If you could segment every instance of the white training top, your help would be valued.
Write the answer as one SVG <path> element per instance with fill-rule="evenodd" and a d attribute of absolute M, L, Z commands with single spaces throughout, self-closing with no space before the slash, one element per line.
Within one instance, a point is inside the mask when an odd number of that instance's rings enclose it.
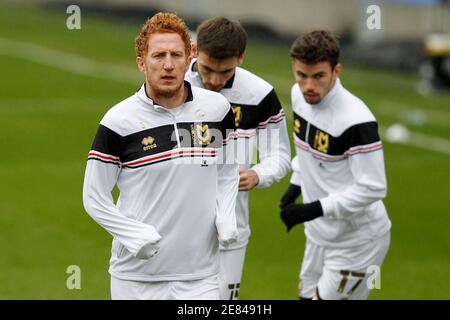
<path fill-rule="evenodd" d="M 305 223 L 305 235 L 313 242 L 320 245 L 332 247 L 348 247 L 357 246 L 382 236 L 390 229 L 391 224 L 382 201 L 386 194 L 387 189 L 382 145 L 378 133 L 378 127 L 375 118 L 366 105 L 342 86 L 338 78 L 335 85 L 319 104 L 311 105 L 306 102 L 297 83 L 292 87 L 291 94 L 294 117 L 294 140 L 297 154 L 292 163 L 293 171 L 291 183 L 301 186 L 304 203 L 320 200 L 324 213 L 323 217 Z"/>
<path fill-rule="evenodd" d="M 259 178 L 258 188 L 266 188 L 274 182 L 282 179 L 289 171 L 291 162 L 289 138 L 286 127 L 285 113 L 281 105 L 273 87 L 263 79 L 238 66 L 234 75 L 221 90 L 220 92 L 230 103 L 235 117 L 237 156 L 240 165 L 255 170 Z M 242 190 L 238 195 L 236 207 L 237 222 L 239 233 L 238 241 L 227 248 L 221 248 L 221 250 L 231 250 L 246 246 L 250 235 L 248 197 L 248 192 Z M 196 59 L 193 60 L 185 78 L 194 86 L 203 88 L 203 84 L 196 68 Z M 259 162 L 256 162 L 255 148 L 259 153 Z"/>
<path fill-rule="evenodd" d="M 156 105 L 146 94 L 145 85 L 135 94 L 111 108 L 101 121 L 89 156 L 84 180 L 83 197 L 85 209 L 93 219 L 114 237 L 109 271 L 112 276 L 125 280 L 147 281 L 192 280 L 204 278 L 218 273 L 218 253 L 219 241 L 225 245 L 238 238 L 235 211 L 235 201 L 238 190 L 238 163 L 225 152 L 233 140 L 228 139 L 225 131 L 233 127 L 233 116 L 228 101 L 219 94 L 199 88 L 191 88 L 190 83 L 184 82 L 189 94 L 185 102 L 177 108 L 169 109 Z M 120 191 L 118 202 L 114 204 L 111 192 L 116 184 Z"/>

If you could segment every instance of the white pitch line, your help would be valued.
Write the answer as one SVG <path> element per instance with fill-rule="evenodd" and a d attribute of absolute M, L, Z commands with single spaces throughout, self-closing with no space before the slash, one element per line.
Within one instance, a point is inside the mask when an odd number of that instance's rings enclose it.
<path fill-rule="evenodd" d="M 450 123 L 450 113 L 447 109 L 446 111 L 442 110 L 429 109 L 417 106 L 413 106 L 400 103 L 395 101 L 387 100 L 382 100 L 374 106 L 374 111 L 387 116 L 396 118 L 400 122 L 406 121 L 407 122 L 414 122 L 413 115 L 414 117 L 414 113 L 421 113 L 423 118 L 422 122 L 440 126 L 449 127 Z M 412 117 L 408 120 L 408 115 Z"/>
<path fill-rule="evenodd" d="M 57 50 L 38 45 L 25 42 L 11 40 L 0 37 L 0 54 L 21 58 L 27 60 L 82 75 L 132 84 L 138 84 L 143 82 L 143 77 L 137 69 L 105 63 L 93 61 L 78 55 Z"/>
<path fill-rule="evenodd" d="M 11 40 L 0 37 L 0 54 L 16 57 L 79 74 L 88 76 L 131 84 L 137 84 L 143 81 L 143 77 L 138 71 L 128 67 L 114 65 L 112 64 L 94 61 L 75 54 L 69 53 L 35 44 L 24 42 Z M 450 154 L 450 142 L 446 139 L 429 136 L 418 133 L 410 132 L 410 140 L 404 143 L 410 145 L 446 154 Z"/>
<path fill-rule="evenodd" d="M 398 141 L 394 142 L 389 140 L 385 135 L 386 129 L 385 127 L 380 126 L 381 132 L 383 139 L 390 143 L 395 143 L 408 145 L 417 147 L 428 150 L 433 151 L 444 154 L 450 155 L 450 141 L 445 139 L 426 135 L 421 133 L 413 132 L 408 130 L 409 138 L 405 141 Z"/>
<path fill-rule="evenodd" d="M 446 139 L 428 136 L 427 135 L 415 132 L 410 132 L 410 139 L 408 142 L 409 145 L 411 145 L 430 150 L 445 154 L 450 155 L 450 142 Z"/>

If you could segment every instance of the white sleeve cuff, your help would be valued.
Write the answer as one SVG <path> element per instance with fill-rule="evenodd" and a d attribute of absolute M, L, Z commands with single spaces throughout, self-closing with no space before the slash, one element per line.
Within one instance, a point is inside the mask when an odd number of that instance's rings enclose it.
<path fill-rule="evenodd" d="M 218 237 L 220 245 L 227 247 L 231 244 L 237 241 L 238 235 L 238 231 L 236 225 L 232 225 L 225 223 L 219 223 L 221 224 L 216 224 L 216 225 L 218 232 Z"/>
<path fill-rule="evenodd" d="M 336 217 L 334 201 L 333 201 L 332 197 L 328 196 L 328 197 L 320 199 L 320 202 L 322 207 L 323 213 L 325 217 Z"/>
<path fill-rule="evenodd" d="M 264 170 L 260 167 L 258 166 L 254 166 L 251 168 L 250 169 L 255 171 L 258 177 L 259 181 L 257 185 L 256 184 L 256 188 L 265 188 L 269 186 L 270 186 L 270 181 L 264 173 L 262 171 Z"/>
<path fill-rule="evenodd" d="M 149 226 L 149 237 L 144 243 L 137 251 L 135 257 L 139 259 L 143 259 L 146 260 L 150 258 L 156 254 L 158 252 L 159 248 L 159 243 L 161 239 L 161 237 L 154 227 L 150 225 Z"/>
<path fill-rule="evenodd" d="M 290 183 L 298 186 L 301 186 L 301 181 L 300 174 L 296 172 L 293 172 L 292 177 L 291 175 Z"/>
<path fill-rule="evenodd" d="M 152 242 L 146 242 L 138 251 L 136 254 L 136 258 L 140 259 L 147 260 L 152 257 L 158 252 L 159 248 L 159 242 L 156 243 Z"/>
<path fill-rule="evenodd" d="M 293 171 L 290 182 L 295 185 L 300 186 L 301 186 L 301 182 L 300 167 L 298 163 L 299 159 L 298 156 L 296 156 L 292 159 L 291 163 L 292 171 Z"/>

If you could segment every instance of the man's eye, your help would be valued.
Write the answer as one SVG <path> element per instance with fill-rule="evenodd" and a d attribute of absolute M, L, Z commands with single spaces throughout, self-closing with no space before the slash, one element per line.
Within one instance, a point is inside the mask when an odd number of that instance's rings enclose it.
<path fill-rule="evenodd" d="M 315 78 L 316 79 L 318 80 L 322 78 L 323 76 L 321 73 L 320 75 L 316 75 Z"/>
<path fill-rule="evenodd" d="M 207 74 L 211 73 L 211 70 L 206 68 L 201 68 L 203 73 Z"/>

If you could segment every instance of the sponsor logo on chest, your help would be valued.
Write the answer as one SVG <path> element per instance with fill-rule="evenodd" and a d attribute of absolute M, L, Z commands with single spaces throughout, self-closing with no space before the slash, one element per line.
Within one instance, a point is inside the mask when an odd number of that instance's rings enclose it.
<path fill-rule="evenodd" d="M 150 136 L 143 138 L 142 142 L 141 142 L 143 146 L 143 150 L 146 151 L 153 149 L 157 147 L 157 145 L 154 138 Z"/>

